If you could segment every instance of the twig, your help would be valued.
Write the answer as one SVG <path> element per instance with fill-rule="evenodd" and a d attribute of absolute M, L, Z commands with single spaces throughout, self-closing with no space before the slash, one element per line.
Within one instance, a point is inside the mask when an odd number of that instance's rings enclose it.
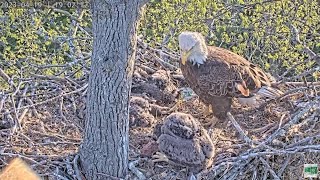
<path fill-rule="evenodd" d="M 67 157 L 65 161 L 66 162 L 65 166 L 66 164 L 67 174 L 73 177 L 74 179 L 75 177 L 75 172 L 73 168 L 72 167 L 69 157 Z"/>
<path fill-rule="evenodd" d="M 10 77 L 0 68 L 0 77 L 2 77 L 11 87 L 13 84 L 13 83 Z"/>
<path fill-rule="evenodd" d="M 100 175 L 108 178 L 108 179 L 115 180 L 124 180 L 124 179 L 116 177 L 113 176 L 108 174 L 102 173 L 96 173 L 96 175 Z"/>
<path fill-rule="evenodd" d="M 310 109 L 315 105 L 313 104 L 306 107 L 306 108 L 301 111 L 296 115 L 286 124 L 281 128 L 278 129 L 272 134 L 264 141 L 260 144 L 267 144 L 271 142 L 273 140 L 279 136 L 280 136 L 286 132 L 290 127 L 298 121 L 310 111 Z"/>
<path fill-rule="evenodd" d="M 239 133 L 241 137 L 245 142 L 251 146 L 253 145 L 253 142 L 246 134 L 242 129 L 235 119 L 234 118 L 230 112 L 227 113 L 228 118 L 232 123 L 236 129 Z"/>
<path fill-rule="evenodd" d="M 11 101 L 13 109 L 14 114 L 15 116 L 14 115 L 15 125 L 13 129 L 12 128 L 12 133 L 15 133 L 16 127 L 18 127 L 20 131 L 22 129 L 19 119 L 18 113 L 17 109 L 15 105 L 14 95 L 12 93 L 11 97 Z"/>
<path fill-rule="evenodd" d="M 271 84 L 273 85 L 271 86 L 277 86 L 281 84 L 291 85 L 296 86 L 302 86 L 306 85 L 305 82 L 283 82 L 279 81 Z M 306 82 L 310 85 L 315 85 L 313 86 L 320 85 L 320 81 L 316 81 L 318 82 Z"/>
<path fill-rule="evenodd" d="M 25 116 L 29 109 L 27 107 L 26 110 L 25 108 L 18 119 L 20 125 L 22 128 L 23 122 L 23 120 Z"/>
<path fill-rule="evenodd" d="M 33 74 L 31 73 L 32 76 L 38 79 L 47 80 L 52 80 L 64 82 L 66 82 L 68 81 L 64 78 L 59 77 L 55 76 L 41 75 L 37 74 Z"/>
<path fill-rule="evenodd" d="M 268 170 L 270 172 L 274 179 L 279 180 L 281 179 L 278 177 L 278 176 L 270 166 L 266 160 L 261 157 L 259 159 L 264 165 Z"/>
<path fill-rule="evenodd" d="M 64 104 L 63 101 L 63 97 L 62 95 L 59 99 L 59 113 L 64 122 L 67 122 L 67 120 L 65 116 L 64 115 L 63 111 L 64 107 L 63 109 Z"/>
<path fill-rule="evenodd" d="M 35 109 L 34 104 L 30 98 L 26 98 L 26 100 L 29 104 L 29 105 L 33 106 L 31 107 L 33 115 L 37 117 L 39 117 L 39 112 L 38 114 L 36 107 Z"/>
<path fill-rule="evenodd" d="M 0 96 L 1 98 L 2 96 L 0 103 L 0 112 L 1 112 L 4 106 L 6 100 L 8 96 L 5 94 Z"/>
<path fill-rule="evenodd" d="M 285 161 L 279 170 L 277 174 L 279 178 L 280 177 L 281 177 L 285 169 L 288 165 L 291 159 L 292 155 L 288 155 L 288 159 L 287 157 Z"/>
<path fill-rule="evenodd" d="M 58 179 L 65 180 L 69 180 L 69 179 L 60 175 L 56 173 L 54 173 L 52 174 L 58 178 Z"/>
<path fill-rule="evenodd" d="M 85 85 L 82 87 L 76 90 L 70 92 L 64 93 L 61 94 L 57 96 L 41 102 L 35 103 L 31 105 L 24 106 L 16 110 L 18 110 L 28 108 L 38 106 L 52 101 L 62 97 L 62 96 L 66 96 L 80 92 L 86 89 L 88 85 L 87 83 L 86 85 Z"/>
<path fill-rule="evenodd" d="M 130 171 L 134 173 L 139 179 L 140 180 L 145 180 L 146 178 L 143 173 L 138 170 L 135 166 L 139 164 L 138 163 L 142 160 L 140 159 L 138 159 L 129 163 L 129 167 Z"/>
<path fill-rule="evenodd" d="M 75 173 L 77 180 L 81 180 L 84 178 L 82 178 L 80 170 L 78 164 L 79 154 L 77 154 L 74 159 L 73 161 L 73 165 L 74 167 Z"/>
<path fill-rule="evenodd" d="M 308 47 L 304 44 L 301 41 L 299 35 L 299 33 L 296 27 L 292 24 L 288 22 L 287 25 L 291 31 L 293 37 L 292 38 L 293 43 L 296 44 L 302 44 L 304 48 L 305 49 L 303 49 L 306 54 L 310 57 L 309 60 L 309 61 L 311 60 L 315 60 L 315 61 L 319 66 L 320 64 L 320 56 L 318 55 L 314 52 Z"/>

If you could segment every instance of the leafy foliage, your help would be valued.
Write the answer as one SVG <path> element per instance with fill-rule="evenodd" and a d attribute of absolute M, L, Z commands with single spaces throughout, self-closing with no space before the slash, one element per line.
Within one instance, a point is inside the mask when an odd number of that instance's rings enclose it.
<path fill-rule="evenodd" d="M 197 31 L 205 35 L 208 44 L 224 47 L 244 56 L 251 61 L 258 64 L 274 75 L 281 75 L 290 67 L 297 65 L 293 70 L 287 73 L 288 78 L 316 66 L 315 61 L 303 62 L 310 57 L 303 52 L 304 44 L 316 53 L 320 54 L 320 19 L 319 4 L 315 1 L 291 1 L 253 0 L 249 1 L 239 0 L 218 1 L 206 0 L 152 0 L 148 5 L 146 13 L 141 22 L 139 33 L 152 45 L 161 44 L 178 52 L 177 37 L 181 31 Z M 0 67 L 11 77 L 29 77 L 30 73 L 52 75 L 67 76 L 61 65 L 73 63 L 69 68 L 81 69 L 82 65 L 74 62 L 82 58 L 90 57 L 92 43 L 91 28 L 91 15 L 89 9 L 58 9 L 52 8 L 36 9 L 2 8 L 0 12 Z M 300 39 L 303 44 L 293 42 L 294 37 L 290 29 L 291 24 L 299 30 Z M 83 73 L 79 70 L 74 76 L 80 77 Z M 319 72 L 313 72 L 313 79 L 319 76 Z M 55 68 L 46 68 L 47 65 L 56 66 Z M 5 86 L 1 79 L 0 85 Z"/>
<path fill-rule="evenodd" d="M 83 18 L 89 19 L 88 9 L 78 13 L 74 8 L 69 10 L 70 15 L 56 12 L 52 9 L 33 9 L 11 8 L 9 9 L 0 9 L 1 20 L 0 21 L 0 60 L 1 58 L 0 68 L 5 70 L 6 73 L 11 77 L 19 76 L 21 78 L 28 77 L 32 73 L 50 75 L 59 75 L 64 76 L 64 73 L 58 67 L 62 64 L 70 63 L 76 58 L 80 58 L 84 54 L 78 52 L 89 52 L 91 49 L 91 44 L 92 38 L 82 31 L 77 30 L 83 26 L 88 29 L 92 23 L 80 20 Z M 79 17 L 77 24 L 72 16 Z M 54 66 L 58 66 L 55 68 L 46 68 L 47 65 Z"/>
<path fill-rule="evenodd" d="M 207 38 L 208 44 L 224 47 L 244 56 L 251 61 L 257 63 L 262 67 L 276 75 L 280 75 L 295 64 L 304 62 L 307 57 L 302 51 L 302 45 L 292 43 L 292 34 L 288 26 L 292 24 L 300 30 L 299 34 L 302 42 L 303 42 L 316 53 L 320 53 L 320 17 L 319 6 L 316 1 L 263 1 L 259 0 L 247 1 L 240 0 L 224 1 L 214 1 L 206 0 L 202 1 L 194 0 L 166 0 L 162 1 L 153 1 L 149 4 L 147 14 L 144 20 L 141 29 L 142 34 L 149 40 L 153 40 L 161 44 L 166 45 L 177 50 L 177 36 L 182 31 L 197 31 L 203 33 Z M 287 75 L 293 75 L 302 71 L 316 65 L 312 63 L 308 64 L 302 64 L 296 68 L 294 72 Z"/>

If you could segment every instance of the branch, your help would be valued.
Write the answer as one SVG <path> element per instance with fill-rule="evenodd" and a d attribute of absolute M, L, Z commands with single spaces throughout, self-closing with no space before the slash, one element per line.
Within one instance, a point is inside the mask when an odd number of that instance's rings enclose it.
<path fill-rule="evenodd" d="M 300 44 L 304 46 L 303 51 L 311 58 L 306 61 L 315 60 L 315 61 L 319 66 L 320 64 L 320 56 L 318 55 L 314 52 L 308 47 L 304 44 L 306 43 L 302 43 L 300 39 L 299 32 L 296 27 L 292 24 L 291 23 L 287 23 L 287 25 L 291 31 L 293 37 L 292 38 L 293 43 L 296 44 Z"/>
<path fill-rule="evenodd" d="M 239 133 L 241 137 L 245 142 L 251 146 L 253 145 L 253 142 L 246 134 L 242 129 L 235 119 L 234 118 L 230 112 L 227 113 L 228 118 L 232 123 L 236 129 Z"/>
<path fill-rule="evenodd" d="M 261 157 L 259 159 L 264 165 L 273 177 L 274 179 L 279 180 L 281 179 L 278 177 L 278 176 L 270 166 L 268 162 L 264 159 Z"/>

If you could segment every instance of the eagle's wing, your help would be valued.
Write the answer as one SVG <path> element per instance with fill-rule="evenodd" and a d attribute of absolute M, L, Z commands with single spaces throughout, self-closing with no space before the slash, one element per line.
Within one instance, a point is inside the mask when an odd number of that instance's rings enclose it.
<path fill-rule="evenodd" d="M 195 66 L 191 68 L 199 68 L 196 70 L 197 82 L 197 86 L 202 92 L 206 92 L 210 95 L 217 96 L 230 96 L 234 97 L 245 96 L 249 96 L 250 90 L 254 90 L 261 87 L 263 85 L 270 86 L 270 81 L 266 74 L 259 68 L 242 57 L 232 52 L 225 49 L 209 46 L 208 48 L 209 52 L 206 63 L 202 66 L 198 67 Z"/>

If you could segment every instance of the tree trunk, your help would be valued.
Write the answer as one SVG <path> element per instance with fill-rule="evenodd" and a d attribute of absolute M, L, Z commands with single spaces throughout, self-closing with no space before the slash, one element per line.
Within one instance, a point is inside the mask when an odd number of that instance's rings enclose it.
<path fill-rule="evenodd" d="M 129 128 L 128 115 L 129 100 L 136 46 L 136 32 L 140 10 L 139 0 L 123 0 L 115 2 L 111 0 L 93 0 L 92 3 L 94 44 L 87 98 L 86 118 L 84 140 L 80 152 L 80 156 L 83 169 L 85 176 L 89 179 L 109 179 L 113 177 L 125 178 L 128 170 L 128 149 L 129 143 L 128 132 Z"/>

